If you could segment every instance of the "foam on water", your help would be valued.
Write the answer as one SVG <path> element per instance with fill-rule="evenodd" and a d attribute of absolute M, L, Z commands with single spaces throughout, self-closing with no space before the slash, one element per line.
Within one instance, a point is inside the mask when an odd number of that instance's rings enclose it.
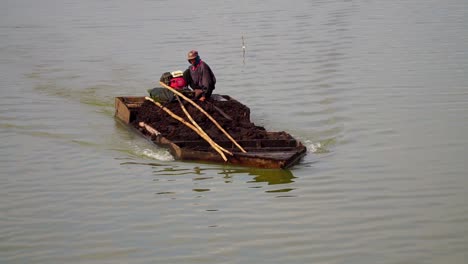
<path fill-rule="evenodd" d="M 168 150 L 161 148 L 148 148 L 148 146 L 144 146 L 133 142 L 128 144 L 130 144 L 130 152 L 134 154 L 139 157 L 149 158 L 152 159 L 162 161 L 173 161 L 174 159 L 172 155 L 170 154 Z M 148 144 L 150 143 L 146 142 L 142 144 Z"/>
<path fill-rule="evenodd" d="M 139 149 L 138 148 L 137 153 L 150 158 L 162 161 L 171 161 L 175 159 L 173 157 L 168 151 L 160 149 L 157 151 L 155 151 L 151 149 L 145 148 L 147 149 Z"/>
<path fill-rule="evenodd" d="M 307 148 L 308 152 L 311 153 L 325 153 L 329 152 L 321 142 L 315 142 L 315 143 L 309 140 L 306 140 L 304 143 Z"/>

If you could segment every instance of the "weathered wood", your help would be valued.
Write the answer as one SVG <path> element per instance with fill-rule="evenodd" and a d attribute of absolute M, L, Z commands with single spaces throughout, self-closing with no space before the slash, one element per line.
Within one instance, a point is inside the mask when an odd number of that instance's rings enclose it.
<path fill-rule="evenodd" d="M 143 122 L 139 122 L 139 126 L 144 128 L 149 133 L 154 136 L 156 136 L 160 135 L 160 132 L 159 132 L 155 129 L 149 125 Z"/>

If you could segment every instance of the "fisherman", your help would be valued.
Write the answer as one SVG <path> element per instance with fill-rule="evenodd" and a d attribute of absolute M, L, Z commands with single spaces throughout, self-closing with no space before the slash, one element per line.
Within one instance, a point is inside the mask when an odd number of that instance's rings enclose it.
<path fill-rule="evenodd" d="M 210 98 L 212 92 L 215 88 L 216 80 L 215 76 L 208 64 L 201 60 L 197 50 L 190 50 L 187 57 L 189 63 L 191 64 L 188 69 L 184 73 L 184 78 L 193 90 L 194 90 L 195 96 L 198 100 L 203 101 Z"/>

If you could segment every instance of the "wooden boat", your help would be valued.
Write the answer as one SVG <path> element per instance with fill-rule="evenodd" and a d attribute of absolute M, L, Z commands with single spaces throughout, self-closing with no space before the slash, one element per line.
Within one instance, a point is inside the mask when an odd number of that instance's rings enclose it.
<path fill-rule="evenodd" d="M 115 97 L 115 116 L 124 123 L 134 128 L 145 137 L 155 144 L 168 149 L 175 159 L 180 160 L 202 162 L 210 162 L 262 168 L 270 168 L 277 169 L 290 167 L 299 162 L 302 157 L 306 154 L 307 149 L 303 144 L 292 137 L 279 139 L 266 139 L 238 140 L 237 143 L 242 146 L 246 152 L 241 151 L 230 141 L 215 141 L 218 145 L 232 152 L 233 155 L 226 155 L 228 161 L 224 161 L 222 157 L 216 152 L 212 148 L 209 143 L 204 140 L 170 140 L 164 136 L 154 128 L 141 122 L 137 125 L 134 124 L 138 114 L 138 110 L 145 101 L 145 97 L 128 96 L 128 97 Z M 223 100 L 236 100 L 226 95 L 211 97 L 214 98 L 223 98 Z M 277 132 L 266 132 L 269 133 L 279 133 Z"/>

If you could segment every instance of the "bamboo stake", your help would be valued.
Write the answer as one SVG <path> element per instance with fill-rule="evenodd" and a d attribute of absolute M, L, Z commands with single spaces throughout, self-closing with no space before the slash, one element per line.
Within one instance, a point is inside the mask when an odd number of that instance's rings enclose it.
<path fill-rule="evenodd" d="M 159 135 L 161 133 L 159 132 L 155 129 L 149 125 L 144 122 L 139 122 L 139 126 L 144 128 L 151 134 L 155 136 Z"/>
<path fill-rule="evenodd" d="M 192 117 L 183 104 L 178 96 L 176 96 L 177 99 L 183 111 L 192 123 L 199 131 L 200 132 L 206 136 L 209 137 L 209 136 L 198 124 Z M 214 141 L 213 141 L 219 149 L 232 156 L 233 154 L 229 151 L 220 146 Z"/>
<path fill-rule="evenodd" d="M 246 151 L 233 139 L 231 135 L 222 128 L 217 121 L 202 108 L 197 104 L 187 97 L 178 91 L 162 82 L 160 82 L 160 85 L 165 88 L 168 89 L 177 95 L 181 96 L 184 99 L 193 105 L 197 108 L 211 120 L 227 137 L 243 152 L 246 153 Z"/>
<path fill-rule="evenodd" d="M 218 148 L 216 143 L 209 137 L 208 136 L 201 133 L 196 127 L 189 123 L 179 116 L 174 113 L 170 110 L 165 107 L 158 102 L 154 101 L 153 99 L 149 97 L 145 97 L 145 99 L 150 101 L 162 109 L 172 117 L 185 125 L 190 128 L 194 131 L 201 137 L 209 143 L 212 148 L 220 154 L 224 161 L 227 161 L 227 159 L 223 152 Z"/>

